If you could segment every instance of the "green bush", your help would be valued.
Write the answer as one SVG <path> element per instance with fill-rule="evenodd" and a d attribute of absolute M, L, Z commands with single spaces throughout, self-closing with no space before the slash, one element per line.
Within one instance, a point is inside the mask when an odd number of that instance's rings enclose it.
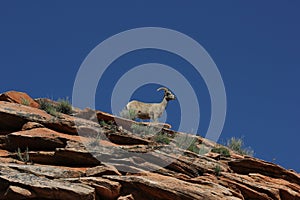
<path fill-rule="evenodd" d="M 104 127 L 108 125 L 104 120 L 100 120 L 99 125 L 100 123 L 100 126 Z"/>
<path fill-rule="evenodd" d="M 68 114 L 68 115 L 72 114 L 72 106 L 69 100 L 68 99 L 68 98 L 64 99 L 59 99 L 58 102 L 59 102 L 56 108 L 56 111 L 61 113 Z"/>
<path fill-rule="evenodd" d="M 132 124 L 131 129 L 134 134 L 145 135 L 153 135 L 160 131 L 161 130 L 152 126 L 148 126 L 140 124 L 134 124 L 136 123 Z"/>
<path fill-rule="evenodd" d="M 30 161 L 29 154 L 28 146 L 26 149 L 24 153 L 22 153 L 20 148 L 18 147 L 16 154 L 17 152 L 17 156 L 19 160 L 26 163 Z"/>
<path fill-rule="evenodd" d="M 199 154 L 200 150 L 197 146 L 198 143 L 196 139 L 193 139 L 190 145 L 187 150 L 191 151 L 192 152 Z"/>
<path fill-rule="evenodd" d="M 234 151 L 242 155 L 246 155 L 253 156 L 254 152 L 250 147 L 246 148 L 244 147 L 244 143 L 242 138 L 237 138 L 234 137 L 230 138 L 227 142 L 227 147 L 228 147 Z"/>
<path fill-rule="evenodd" d="M 27 106 L 31 105 L 30 104 L 29 100 L 24 98 L 21 98 L 21 104 Z"/>
<path fill-rule="evenodd" d="M 68 98 L 64 99 L 59 99 L 58 102 L 57 106 L 52 103 L 48 101 L 43 99 L 39 101 L 40 105 L 40 109 L 44 110 L 45 111 L 49 114 L 54 115 L 52 116 L 58 117 L 60 112 L 61 113 L 68 114 L 68 115 L 72 114 L 72 106 L 68 99 Z"/>
<path fill-rule="evenodd" d="M 187 149 L 189 151 L 199 154 L 201 153 L 202 155 L 205 150 L 201 146 L 201 150 L 197 145 L 199 145 L 199 143 L 197 139 L 197 138 L 194 137 L 188 134 L 182 134 L 175 137 L 175 141 L 176 145 L 177 146 L 182 149 Z"/>
<path fill-rule="evenodd" d="M 226 157 L 230 157 L 230 153 L 228 149 L 224 147 L 214 147 L 211 151 L 211 152 L 216 153 L 218 153 L 222 156 Z"/>
<path fill-rule="evenodd" d="M 58 114 L 56 107 L 54 106 L 49 102 L 45 100 L 42 100 L 38 103 L 40 103 L 40 109 L 41 109 L 45 111 L 49 114 L 53 116 L 57 117 L 59 116 L 59 112 Z"/>
<path fill-rule="evenodd" d="M 222 171 L 221 167 L 219 166 L 221 165 L 216 165 L 214 169 L 214 172 L 216 176 L 220 176 Z"/>
<path fill-rule="evenodd" d="M 165 144 L 170 144 L 170 138 L 166 135 L 168 134 L 164 134 L 160 132 L 156 134 L 153 139 L 154 139 L 155 142 Z"/>

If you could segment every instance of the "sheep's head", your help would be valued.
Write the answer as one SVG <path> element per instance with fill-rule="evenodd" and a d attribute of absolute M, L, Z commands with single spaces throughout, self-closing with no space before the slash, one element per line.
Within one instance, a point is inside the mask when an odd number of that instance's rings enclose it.
<path fill-rule="evenodd" d="M 158 87 L 157 91 L 164 90 L 164 97 L 165 97 L 167 101 L 174 100 L 176 99 L 175 95 L 167 88 L 163 87 L 159 88 Z"/>

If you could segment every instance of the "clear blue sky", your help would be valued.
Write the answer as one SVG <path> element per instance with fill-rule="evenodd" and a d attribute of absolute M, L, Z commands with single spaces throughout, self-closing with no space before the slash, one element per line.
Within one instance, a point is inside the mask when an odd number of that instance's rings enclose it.
<path fill-rule="evenodd" d="M 118 3 L 107 5 L 101 3 L 78 1 L 47 1 L 47 3 L 39 1 L 1 1 L 0 6 L 0 65 L 1 69 L 0 92 L 11 90 L 25 91 L 34 97 L 50 97 L 55 99 L 67 96 L 71 97 L 74 80 L 78 69 L 85 58 L 92 49 L 102 41 L 115 34 L 133 28 L 153 26 L 177 30 L 191 37 L 197 41 L 206 49 L 217 65 L 222 76 L 226 88 L 228 109 L 225 126 L 219 141 L 220 143 L 233 136 L 243 136 L 246 144 L 254 149 L 256 157 L 269 161 L 275 160 L 275 162 L 287 168 L 292 168 L 300 172 L 299 142 L 300 138 L 300 110 L 299 106 L 300 98 L 299 88 L 300 84 L 300 11 L 300 1 L 279 2 L 275 1 L 254 1 L 250 2 L 234 1 L 211 1 L 204 3 L 197 3 L 180 1 L 151 1 L 151 3 L 142 3 L 138 1 L 122 1 Z M 129 67 L 151 62 L 157 62 L 176 67 L 187 65 L 184 61 L 169 53 L 152 50 L 133 52 L 115 61 L 107 73 L 108 78 L 102 80 L 107 84 L 107 91 L 97 91 L 97 108 L 109 112 L 111 90 L 113 85 L 124 70 L 120 69 L 120 65 Z M 199 96 L 201 109 L 201 122 L 198 132 L 201 136 L 207 129 L 210 117 L 210 100 L 205 84 L 201 78 L 191 78 L 192 84 L 198 84 L 202 92 Z M 158 86 L 154 85 L 146 85 L 135 92 L 134 97 L 141 99 L 161 100 L 161 93 L 151 93 Z M 179 121 L 178 102 L 172 102 L 168 108 L 168 120 L 175 128 Z"/>

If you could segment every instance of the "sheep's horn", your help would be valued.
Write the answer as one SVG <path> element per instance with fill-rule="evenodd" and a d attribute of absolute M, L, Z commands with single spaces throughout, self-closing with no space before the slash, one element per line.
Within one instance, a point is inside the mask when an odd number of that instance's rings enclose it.
<path fill-rule="evenodd" d="M 164 90 L 164 91 L 168 91 L 169 89 L 165 87 L 161 87 L 157 89 L 157 91 Z"/>

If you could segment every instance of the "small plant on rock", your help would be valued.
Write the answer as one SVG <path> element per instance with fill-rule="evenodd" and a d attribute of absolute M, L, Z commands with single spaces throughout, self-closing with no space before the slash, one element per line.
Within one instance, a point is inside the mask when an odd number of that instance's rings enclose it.
<path fill-rule="evenodd" d="M 244 143 L 242 138 L 237 138 L 234 137 L 230 138 L 227 142 L 227 147 L 228 147 L 234 151 L 242 155 L 246 155 L 253 156 L 254 152 L 250 147 L 246 148 L 244 147 Z"/>
<path fill-rule="evenodd" d="M 152 126 L 147 126 L 140 124 L 135 124 L 135 123 L 131 125 L 131 129 L 134 134 L 145 135 L 153 135 L 161 130 L 159 130 L 159 129 Z"/>
<path fill-rule="evenodd" d="M 193 139 L 193 140 L 187 150 L 189 150 L 190 151 L 198 154 L 200 150 L 197 146 L 198 143 L 196 139 Z"/>
<path fill-rule="evenodd" d="M 68 114 L 68 115 L 72 114 L 72 106 L 68 98 L 64 98 L 66 99 L 59 99 L 58 101 L 59 103 L 56 108 L 56 111 L 61 113 Z"/>
<path fill-rule="evenodd" d="M 156 134 L 153 139 L 154 139 L 155 142 L 165 144 L 170 144 L 170 138 L 166 135 L 168 134 L 164 134 L 160 132 Z"/>
<path fill-rule="evenodd" d="M 199 154 L 200 150 L 197 145 L 199 144 L 198 139 L 188 134 L 181 134 L 183 135 L 178 135 L 175 139 L 176 144 L 179 148 L 188 150 L 189 151 L 193 152 L 197 154 Z"/>
<path fill-rule="evenodd" d="M 38 103 L 40 103 L 40 109 L 41 109 L 45 111 L 49 114 L 53 116 L 58 117 L 59 115 L 58 111 L 57 113 L 56 107 L 49 102 L 45 100 L 42 100 Z"/>
<path fill-rule="evenodd" d="M 214 147 L 211 151 L 211 152 L 216 153 L 218 153 L 222 156 L 226 157 L 230 157 L 230 153 L 228 149 L 224 147 L 220 146 L 221 147 Z"/>
<path fill-rule="evenodd" d="M 99 122 L 100 126 L 104 127 L 109 125 L 103 120 L 100 120 Z"/>
<path fill-rule="evenodd" d="M 216 165 L 214 169 L 214 172 L 216 176 L 220 176 L 222 171 L 221 167 L 219 166 L 221 165 Z"/>
<path fill-rule="evenodd" d="M 21 104 L 27 106 L 31 105 L 30 104 L 29 100 L 24 98 L 21 98 Z"/>
<path fill-rule="evenodd" d="M 22 153 L 20 148 L 18 146 L 17 152 L 17 156 L 19 160 L 25 163 L 29 162 L 30 160 L 28 146 L 26 149 L 24 153 Z"/>

